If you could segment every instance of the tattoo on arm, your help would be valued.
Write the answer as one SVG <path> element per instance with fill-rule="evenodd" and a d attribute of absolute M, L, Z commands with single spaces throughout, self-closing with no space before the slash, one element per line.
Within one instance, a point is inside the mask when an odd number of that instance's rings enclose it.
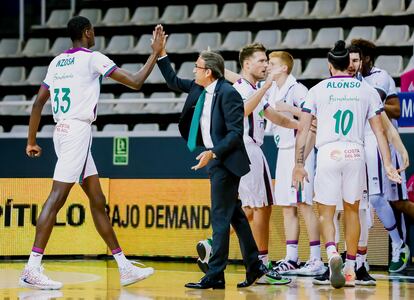
<path fill-rule="evenodd" d="M 305 146 L 302 146 L 299 150 L 299 157 L 297 159 L 296 163 L 301 164 L 305 163 L 304 162 L 304 154 Z"/>

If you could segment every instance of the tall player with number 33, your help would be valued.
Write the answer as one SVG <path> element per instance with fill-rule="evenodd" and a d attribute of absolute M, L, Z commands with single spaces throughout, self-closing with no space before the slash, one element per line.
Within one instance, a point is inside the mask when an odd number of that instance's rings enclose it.
<path fill-rule="evenodd" d="M 94 44 L 94 30 L 89 20 L 83 17 L 75 16 L 68 23 L 68 31 L 73 43 L 73 47 L 53 59 L 49 66 L 46 77 L 40 88 L 31 113 L 26 154 L 31 157 L 37 157 L 41 155 L 42 149 L 37 145 L 36 136 L 40 121 L 42 108 L 50 96 L 53 114 L 56 125 L 53 137 L 55 151 L 58 158 L 54 173 L 52 189 L 37 222 L 35 239 L 28 263 L 25 267 L 19 281 L 21 286 L 38 289 L 60 289 L 63 284 L 50 279 L 43 274 L 43 268 L 41 264 L 42 257 L 56 220 L 57 213 L 63 206 L 74 183 L 78 182 L 89 198 L 91 211 L 94 223 L 97 230 L 110 249 L 119 267 L 121 285 L 128 285 L 146 278 L 155 271 L 151 268 L 139 268 L 127 260 L 120 247 L 115 234 L 105 210 L 106 200 L 101 188 L 97 171 L 91 153 L 92 136 L 91 131 L 91 123 L 96 119 L 101 77 L 110 77 L 114 80 L 134 89 L 139 89 L 151 72 L 164 45 L 166 36 L 161 25 L 157 25 L 153 31 L 152 52 L 143 68 L 135 73 L 131 73 L 123 69 L 117 67 L 115 63 L 103 54 L 89 50 Z"/>

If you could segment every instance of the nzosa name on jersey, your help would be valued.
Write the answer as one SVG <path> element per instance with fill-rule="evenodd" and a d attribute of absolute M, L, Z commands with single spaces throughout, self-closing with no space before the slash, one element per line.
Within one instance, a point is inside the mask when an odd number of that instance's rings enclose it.
<path fill-rule="evenodd" d="M 72 58 L 63 59 L 59 60 L 56 65 L 56 67 L 62 67 L 72 65 L 75 63 L 75 57 L 70 57 Z"/>

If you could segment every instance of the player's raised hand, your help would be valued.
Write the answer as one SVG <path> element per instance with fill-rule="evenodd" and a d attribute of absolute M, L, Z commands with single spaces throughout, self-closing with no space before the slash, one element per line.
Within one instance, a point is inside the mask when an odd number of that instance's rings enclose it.
<path fill-rule="evenodd" d="M 304 184 L 304 180 L 305 178 L 307 182 L 309 182 L 308 175 L 303 165 L 295 165 L 295 166 L 292 172 L 292 187 L 299 191 L 299 190 L 303 188 Z"/>
<path fill-rule="evenodd" d="M 151 46 L 153 50 L 153 52 L 159 55 L 163 50 L 165 48 L 166 36 L 164 31 L 162 25 L 158 24 L 155 28 L 153 32 L 153 36 L 151 40 Z"/>
<path fill-rule="evenodd" d="M 273 72 L 275 71 L 268 68 L 267 76 L 265 81 L 264 85 L 266 88 L 270 88 L 273 82 L 274 81 L 276 80 L 275 76 L 277 75 Z"/>
<path fill-rule="evenodd" d="M 26 154 L 30 157 L 34 158 L 35 157 L 40 157 L 42 152 L 42 148 L 38 145 L 37 144 L 31 145 L 28 144 L 26 147 Z"/>

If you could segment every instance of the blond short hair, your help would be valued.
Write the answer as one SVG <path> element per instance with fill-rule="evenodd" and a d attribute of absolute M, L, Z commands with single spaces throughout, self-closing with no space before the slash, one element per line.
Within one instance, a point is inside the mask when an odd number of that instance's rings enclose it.
<path fill-rule="evenodd" d="M 288 68 L 287 73 L 290 74 L 293 68 L 294 62 L 293 56 L 289 53 L 285 51 L 274 51 L 269 54 L 269 60 L 272 58 L 279 58 L 287 67 Z"/>

